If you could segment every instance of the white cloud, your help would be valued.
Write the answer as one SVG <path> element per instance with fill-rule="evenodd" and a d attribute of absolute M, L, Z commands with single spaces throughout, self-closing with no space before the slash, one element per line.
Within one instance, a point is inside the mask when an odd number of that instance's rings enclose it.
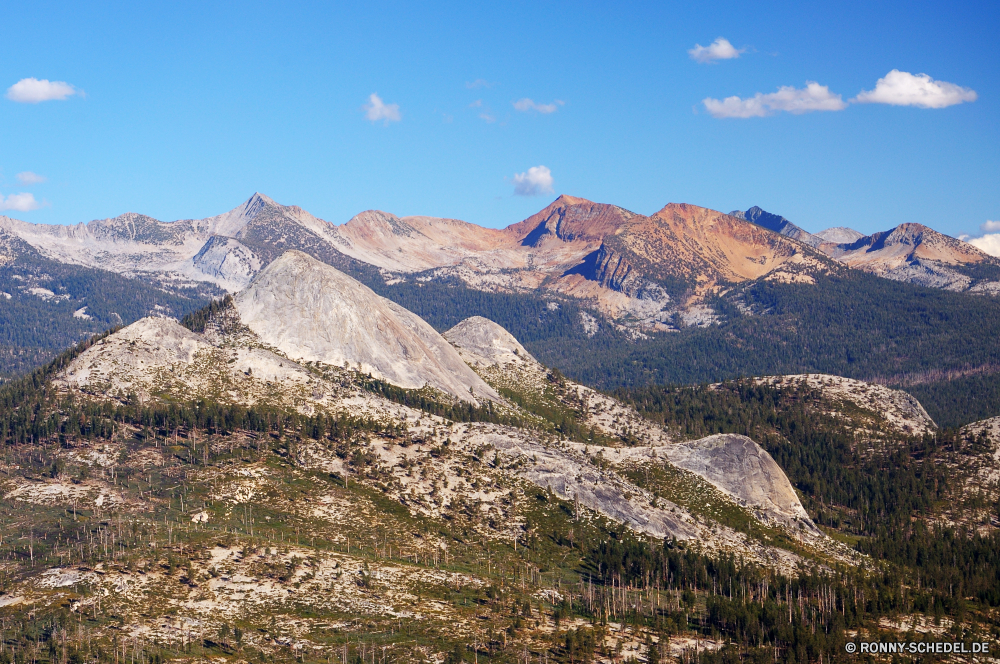
<path fill-rule="evenodd" d="M 495 116 L 488 112 L 484 112 L 479 114 L 479 118 L 483 120 L 488 123 L 492 123 L 496 121 Z"/>
<path fill-rule="evenodd" d="M 32 193 L 20 193 L 18 194 L 11 194 L 5 198 L 0 194 L 0 211 L 9 210 L 25 212 L 37 209 L 41 206 L 35 199 Z"/>
<path fill-rule="evenodd" d="M 726 39 L 722 37 L 718 37 L 713 43 L 708 46 L 702 46 L 698 44 L 693 48 L 688 51 L 690 57 L 700 63 L 712 63 L 713 61 L 738 58 L 746 49 L 737 49 Z"/>
<path fill-rule="evenodd" d="M 401 115 L 398 104 L 385 104 L 381 98 L 376 93 L 372 93 L 369 98 L 369 103 L 363 106 L 366 112 L 367 119 L 373 122 L 381 120 L 386 124 L 390 122 L 397 122 L 401 120 Z"/>
<path fill-rule="evenodd" d="M 468 89 L 489 88 L 493 87 L 496 83 L 491 83 L 484 79 L 480 78 L 470 82 L 466 82 L 465 86 Z"/>
<path fill-rule="evenodd" d="M 533 110 L 543 114 L 549 114 L 558 110 L 558 106 L 564 105 L 564 101 L 558 100 L 548 104 L 539 104 L 528 98 L 523 98 L 513 103 L 515 109 L 522 112 Z"/>
<path fill-rule="evenodd" d="M 984 252 L 992 256 L 1000 257 L 1000 234 L 986 234 L 977 238 L 970 238 L 965 241 Z"/>
<path fill-rule="evenodd" d="M 990 255 L 1000 257 L 1000 221 L 987 220 L 979 226 L 980 231 L 983 235 L 976 237 L 965 234 L 960 235 L 958 239 L 966 242 L 986 253 Z"/>
<path fill-rule="evenodd" d="M 554 192 L 554 181 L 550 169 L 545 166 L 542 165 L 529 168 L 525 173 L 515 174 L 513 178 L 514 186 L 514 194 L 521 196 L 534 196 L 544 194 L 550 194 Z"/>
<path fill-rule="evenodd" d="M 52 100 L 65 100 L 67 97 L 83 93 L 67 82 L 51 81 L 44 79 L 24 78 L 8 88 L 6 96 L 9 100 L 21 103 L 37 103 Z"/>
<path fill-rule="evenodd" d="M 704 106 L 713 117 L 722 118 L 738 118 L 761 117 L 782 111 L 797 114 L 816 111 L 842 111 L 847 105 L 838 94 L 831 93 L 828 87 L 812 81 L 807 81 L 806 87 L 801 89 L 790 86 L 781 86 L 777 92 L 766 94 L 758 93 L 753 97 L 743 99 L 735 95 L 721 100 L 710 98 L 703 99 Z"/>
<path fill-rule="evenodd" d="M 481 99 L 477 100 L 476 100 L 469 104 L 469 108 L 477 108 L 482 107 L 482 100 Z"/>
<path fill-rule="evenodd" d="M 925 74 L 913 74 L 894 69 L 877 81 L 875 89 L 861 92 L 851 101 L 859 103 L 876 103 L 906 106 L 917 106 L 923 108 L 942 108 L 962 103 L 975 101 L 978 96 L 974 90 L 944 81 L 937 81 Z"/>
<path fill-rule="evenodd" d="M 19 183 L 26 185 L 38 184 L 46 182 L 47 178 L 29 171 L 25 171 L 17 174 L 15 176 Z"/>

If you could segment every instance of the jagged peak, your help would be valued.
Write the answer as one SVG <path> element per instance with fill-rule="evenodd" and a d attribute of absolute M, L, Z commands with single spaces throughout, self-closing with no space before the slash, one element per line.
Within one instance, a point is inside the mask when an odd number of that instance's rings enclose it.
<path fill-rule="evenodd" d="M 259 214 L 260 210 L 269 205 L 277 205 L 272 199 L 256 191 L 238 210 L 240 215 L 246 219 L 251 220 Z"/>
<path fill-rule="evenodd" d="M 247 204 L 248 205 L 256 201 L 261 201 L 268 204 L 278 205 L 274 200 L 267 196 L 259 192 L 256 192 L 248 199 Z"/>

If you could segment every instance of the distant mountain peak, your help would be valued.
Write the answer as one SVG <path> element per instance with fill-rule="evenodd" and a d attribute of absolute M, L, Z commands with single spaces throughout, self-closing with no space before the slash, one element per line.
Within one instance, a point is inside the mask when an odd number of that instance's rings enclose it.
<path fill-rule="evenodd" d="M 256 191 L 244 204 L 243 207 L 244 213 L 248 216 L 252 214 L 254 215 L 262 208 L 268 205 L 277 205 L 274 200 Z"/>
<path fill-rule="evenodd" d="M 864 234 L 851 228 L 842 226 L 829 228 L 814 234 L 817 237 L 827 242 L 838 244 L 849 244 L 863 237 Z"/>
<path fill-rule="evenodd" d="M 571 196 L 566 194 L 561 194 L 549 207 L 561 205 L 582 205 L 593 204 L 593 202 L 584 198 Z"/>
<path fill-rule="evenodd" d="M 794 224 L 782 216 L 768 212 L 757 206 L 753 206 L 745 211 L 736 210 L 731 212 L 730 215 L 744 220 L 804 243 L 815 248 L 822 244 L 822 240 Z"/>
<path fill-rule="evenodd" d="M 524 220 L 505 228 L 503 232 L 525 246 L 535 246 L 551 236 L 564 241 L 580 240 L 594 242 L 599 242 L 619 229 L 630 219 L 638 215 L 618 206 L 598 203 L 582 198 L 569 196 L 564 194 L 540 211 Z"/>

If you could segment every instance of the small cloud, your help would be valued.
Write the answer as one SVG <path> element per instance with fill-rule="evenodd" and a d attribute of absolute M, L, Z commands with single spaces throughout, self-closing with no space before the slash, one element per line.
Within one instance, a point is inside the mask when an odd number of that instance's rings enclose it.
<path fill-rule="evenodd" d="M 959 235 L 958 239 L 968 243 L 986 253 L 992 256 L 1000 257 L 1000 221 L 988 220 L 978 226 L 982 235 L 977 237 L 966 234 Z"/>
<path fill-rule="evenodd" d="M 496 84 L 480 78 L 470 82 L 465 82 L 465 87 L 468 89 L 491 88 Z"/>
<path fill-rule="evenodd" d="M 32 193 L 21 193 L 10 195 L 5 198 L 0 194 L 0 211 L 9 210 L 24 212 L 37 209 L 42 206 L 35 199 Z"/>
<path fill-rule="evenodd" d="M 376 93 L 372 93 L 369 98 L 369 102 L 363 106 L 367 119 L 373 122 L 383 120 L 386 125 L 390 122 L 397 122 L 401 120 L 401 115 L 398 104 L 385 104 L 381 98 Z"/>
<path fill-rule="evenodd" d="M 18 182 L 24 185 L 40 184 L 46 182 L 47 178 L 29 171 L 16 174 L 16 178 Z"/>
<path fill-rule="evenodd" d="M 8 88 L 6 95 L 7 99 L 21 103 L 36 103 L 53 100 L 64 100 L 71 96 L 84 93 L 66 82 L 58 81 L 40 80 L 33 78 L 24 78 Z"/>
<path fill-rule="evenodd" d="M 483 120 L 488 123 L 493 123 L 497 119 L 491 113 L 487 112 L 479 113 L 479 118 Z"/>
<path fill-rule="evenodd" d="M 523 98 L 513 103 L 515 109 L 522 112 L 533 110 L 539 113 L 546 114 L 554 113 L 558 108 L 565 103 L 560 99 L 548 104 L 539 104 L 528 98 Z"/>
<path fill-rule="evenodd" d="M 477 100 L 476 100 L 469 104 L 468 108 L 477 108 L 482 107 L 482 100 L 481 99 Z"/>
<path fill-rule="evenodd" d="M 541 165 L 529 168 L 525 173 L 515 174 L 513 178 L 514 186 L 514 194 L 520 196 L 533 196 L 554 193 L 554 181 L 550 169 L 545 166 Z"/>
<path fill-rule="evenodd" d="M 758 92 L 754 97 L 744 99 L 734 96 L 719 100 L 711 98 L 704 99 L 703 103 L 707 111 L 715 118 L 738 118 L 763 117 L 779 112 L 798 114 L 816 111 L 842 111 L 847 105 L 838 94 L 831 93 L 828 87 L 808 80 L 806 87 L 801 89 L 790 86 L 781 86 L 776 93 L 763 94 Z"/>
<path fill-rule="evenodd" d="M 718 60 L 733 59 L 737 58 L 747 49 L 737 49 L 726 39 L 722 37 L 718 37 L 713 43 L 708 46 L 702 46 L 698 44 L 693 48 L 688 51 L 691 58 L 700 63 L 711 63 Z"/>
<path fill-rule="evenodd" d="M 979 249 L 985 253 L 996 257 L 1000 257 L 1000 234 L 995 233 L 991 234 L 986 234 L 980 237 L 966 239 L 965 241 Z"/>
<path fill-rule="evenodd" d="M 915 106 L 923 108 L 942 108 L 976 100 L 978 96 L 974 90 L 944 81 L 937 81 L 925 74 L 913 74 L 894 69 L 878 80 L 873 90 L 860 92 L 851 102 L 861 103 L 877 103 L 904 106 Z"/>

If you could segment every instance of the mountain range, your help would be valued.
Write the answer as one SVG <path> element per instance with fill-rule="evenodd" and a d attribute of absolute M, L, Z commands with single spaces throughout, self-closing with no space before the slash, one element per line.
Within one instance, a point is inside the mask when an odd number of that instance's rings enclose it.
<path fill-rule="evenodd" d="M 969 245 L 912 222 L 868 237 L 841 227 L 810 235 L 784 218 L 756 207 L 727 214 L 688 204 L 670 204 L 650 215 L 563 195 L 533 216 L 500 230 L 456 220 L 365 211 L 339 227 L 257 193 L 235 210 L 207 219 L 164 222 L 133 213 L 73 226 L 32 225 L 0 216 L 4 263 L 0 268 L 0 319 L 6 321 L 0 367 L 8 376 L 27 370 L 88 334 L 156 312 L 180 317 L 208 298 L 241 291 L 285 251 L 295 249 L 358 280 L 386 299 L 415 312 L 440 332 L 475 314 L 492 316 L 516 333 L 534 355 L 578 378 L 608 390 L 622 385 L 718 380 L 753 373 L 827 372 L 903 385 L 922 394 L 935 416 L 946 422 L 968 422 L 993 413 L 992 396 L 1000 358 L 988 340 L 999 316 L 993 294 L 1000 282 L 1000 262 Z M 963 398 L 960 382 L 973 376 L 991 386 Z M 108 288 L 84 292 L 79 286 L 99 278 Z"/>
<path fill-rule="evenodd" d="M 342 269 L 356 263 L 377 268 L 387 279 L 457 279 L 476 289 L 559 294 L 588 303 L 609 318 L 635 317 L 643 325 L 652 327 L 728 286 L 753 279 L 808 280 L 813 272 L 829 272 L 841 264 L 893 279 L 955 290 L 996 290 L 1000 262 L 968 244 L 918 224 L 907 224 L 866 237 L 848 229 L 832 229 L 813 236 L 782 217 L 754 207 L 727 215 L 690 204 L 670 204 L 650 216 L 565 195 L 531 217 L 503 229 L 489 229 L 458 220 L 427 217 L 400 217 L 380 211 L 365 211 L 339 227 L 319 219 L 296 206 L 283 206 L 258 193 L 245 203 L 225 214 L 205 219 L 163 222 L 135 213 L 73 226 L 32 225 L 0 216 L 0 229 L 58 262 L 89 266 L 150 280 L 164 287 L 209 282 L 233 293 L 284 250 L 294 248 Z M 822 233 L 831 233 L 841 243 L 823 240 Z"/>

